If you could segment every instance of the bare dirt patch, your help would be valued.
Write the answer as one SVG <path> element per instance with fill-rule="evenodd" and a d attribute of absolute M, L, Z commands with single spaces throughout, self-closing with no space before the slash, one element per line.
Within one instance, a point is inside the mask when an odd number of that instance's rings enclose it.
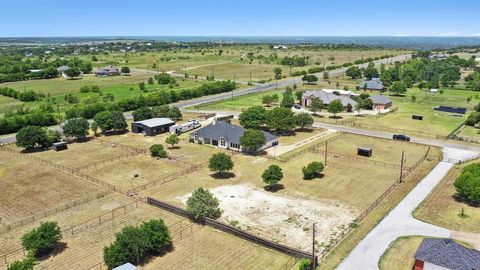
<path fill-rule="evenodd" d="M 347 226 L 355 217 L 355 211 L 346 205 L 334 200 L 306 200 L 290 196 L 280 195 L 264 191 L 257 188 L 250 184 L 238 184 L 236 185 L 226 185 L 217 187 L 210 190 L 220 201 L 220 207 L 223 211 L 221 219 L 235 226 L 239 226 L 243 229 L 250 230 L 263 237 L 305 250 L 309 250 L 311 246 L 310 242 L 311 238 L 311 227 L 314 221 L 317 223 L 317 238 L 319 242 L 327 241 L 330 233 L 342 225 Z M 191 194 L 188 194 L 174 198 L 184 203 Z"/>

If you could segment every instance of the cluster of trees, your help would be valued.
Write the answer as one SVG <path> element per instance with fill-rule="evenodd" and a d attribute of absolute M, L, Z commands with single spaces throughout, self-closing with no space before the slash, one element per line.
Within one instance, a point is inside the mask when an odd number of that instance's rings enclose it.
<path fill-rule="evenodd" d="M 480 163 L 474 163 L 468 165 L 463 168 L 461 173 L 459 177 L 455 180 L 454 185 L 459 196 L 471 202 L 476 203 L 480 203 Z"/>
<path fill-rule="evenodd" d="M 270 106 L 274 103 L 277 103 L 279 99 L 279 96 L 277 94 L 274 94 L 270 95 L 266 95 L 262 96 L 262 104 L 265 104 L 266 106 Z"/>
<path fill-rule="evenodd" d="M 296 55 L 292 57 L 287 56 L 280 60 L 282 61 L 280 61 L 281 65 L 283 65 L 293 67 L 299 67 L 308 65 L 308 57 L 301 57 Z"/>
<path fill-rule="evenodd" d="M 163 72 L 163 73 L 158 74 L 153 77 L 157 80 L 158 84 L 164 85 L 171 84 L 176 84 L 176 81 L 174 77 L 173 77 L 169 74 Z"/>
<path fill-rule="evenodd" d="M 52 130 L 48 130 L 45 128 L 37 126 L 27 126 L 22 128 L 17 132 L 16 137 L 16 146 L 23 147 L 27 149 L 32 149 L 37 147 L 46 148 L 50 147 L 54 143 L 60 141 L 60 134 L 56 131 Z"/>
<path fill-rule="evenodd" d="M 95 124 L 101 129 L 102 133 L 108 132 L 110 131 L 117 132 L 124 131 L 128 126 L 126 119 L 121 111 L 117 111 L 113 110 L 115 111 L 102 111 L 96 114 L 93 119 L 94 119 Z"/>
<path fill-rule="evenodd" d="M 92 102 L 89 100 L 86 102 L 82 102 L 66 110 L 66 119 L 82 117 L 88 119 L 93 118 L 98 112 L 105 111 L 129 111 L 144 107 L 150 107 L 159 106 L 179 101 L 203 96 L 232 91 L 236 88 L 235 82 L 227 81 L 216 81 L 218 82 L 207 83 L 192 89 L 172 90 L 168 92 L 164 91 L 153 93 L 147 96 L 140 95 L 136 97 L 128 98 L 114 103 L 106 101 L 102 102 L 98 101 Z M 156 116 L 160 118 L 165 116 Z"/>
<path fill-rule="evenodd" d="M 130 226 L 126 226 L 120 232 L 115 235 L 115 241 L 110 245 L 105 247 L 103 254 L 105 264 L 111 269 L 129 262 L 134 264 L 138 264 L 144 261 L 151 256 L 162 255 L 172 249 L 172 238 L 167 226 L 162 219 L 153 219 L 143 223 L 139 227 Z"/>
<path fill-rule="evenodd" d="M 476 71 L 470 74 L 465 77 L 465 81 L 467 85 L 467 89 L 468 88 L 475 91 L 480 91 L 480 71 Z"/>
<path fill-rule="evenodd" d="M 9 87 L 0 87 L 0 95 L 1 95 L 17 99 L 23 102 L 29 102 L 38 100 L 45 97 L 45 95 L 40 93 L 38 93 L 32 90 L 26 90 L 22 92 L 21 92 Z"/>
<path fill-rule="evenodd" d="M 310 115 L 305 113 L 296 115 L 292 112 L 290 108 L 281 107 L 277 107 L 267 111 L 266 109 L 260 106 L 253 106 L 241 113 L 239 117 L 240 124 L 247 129 L 260 129 L 266 127 L 279 133 L 287 133 L 292 131 L 298 127 L 305 128 L 312 125 L 314 121 Z"/>
<path fill-rule="evenodd" d="M 140 121 L 144 120 L 158 117 L 159 118 L 169 118 L 173 120 L 177 121 L 182 119 L 182 115 L 180 110 L 178 107 L 165 105 L 160 105 L 162 106 L 156 106 L 152 108 L 146 107 L 142 107 L 137 109 L 132 113 L 133 115 L 134 121 Z"/>
<path fill-rule="evenodd" d="M 9 114 L 2 118 L 0 118 L 0 134 L 7 134 L 16 132 L 23 128 L 27 126 L 49 126 L 54 125 L 59 123 L 52 113 L 48 113 L 40 111 L 33 111 L 35 112 Z"/>
<path fill-rule="evenodd" d="M 92 66 L 90 62 L 78 58 L 74 58 L 67 60 L 58 58 L 52 61 L 46 61 L 42 58 L 30 59 L 23 59 L 23 55 L 2 55 L 0 58 L 0 83 L 3 82 L 16 81 L 34 79 L 46 79 L 58 77 L 60 75 L 57 68 L 63 65 L 66 65 L 79 71 L 79 72 L 88 73 L 92 71 Z M 35 69 L 35 73 L 31 71 Z"/>
<path fill-rule="evenodd" d="M 13 262 L 13 263 L 8 265 L 7 270 L 33 270 L 36 263 L 36 258 L 41 257 L 47 255 L 53 251 L 62 237 L 61 229 L 56 222 L 42 222 L 40 226 L 26 233 L 22 236 L 21 241 L 23 247 L 27 252 L 26 257 L 22 260 Z"/>
<path fill-rule="evenodd" d="M 480 103 L 474 107 L 474 111 L 468 116 L 465 122 L 465 125 L 470 126 L 475 126 L 478 124 L 480 124 Z"/>
<path fill-rule="evenodd" d="M 310 74 L 309 74 L 302 76 L 302 81 L 306 82 L 308 84 L 316 83 L 318 81 L 318 77 L 314 75 Z"/>

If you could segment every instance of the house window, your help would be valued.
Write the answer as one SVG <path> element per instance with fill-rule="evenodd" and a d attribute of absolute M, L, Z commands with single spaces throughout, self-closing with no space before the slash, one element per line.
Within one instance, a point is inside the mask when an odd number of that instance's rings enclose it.
<path fill-rule="evenodd" d="M 222 138 L 220 140 L 220 145 L 223 147 L 225 147 L 225 140 L 226 139 Z"/>
<path fill-rule="evenodd" d="M 230 147 L 232 148 L 239 149 L 240 147 L 240 145 L 235 143 L 230 143 Z"/>
<path fill-rule="evenodd" d="M 198 133 L 196 133 L 194 134 L 194 138 L 197 142 L 199 135 L 198 137 Z"/>

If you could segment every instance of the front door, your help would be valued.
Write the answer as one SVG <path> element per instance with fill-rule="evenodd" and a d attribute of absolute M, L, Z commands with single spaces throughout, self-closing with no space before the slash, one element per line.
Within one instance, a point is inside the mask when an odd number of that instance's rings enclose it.
<path fill-rule="evenodd" d="M 212 145 L 217 146 L 218 146 L 218 140 L 216 140 L 212 139 Z"/>

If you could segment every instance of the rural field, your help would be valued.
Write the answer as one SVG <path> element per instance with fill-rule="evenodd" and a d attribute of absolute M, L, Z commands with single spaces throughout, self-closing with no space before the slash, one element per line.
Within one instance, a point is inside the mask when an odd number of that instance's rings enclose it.
<path fill-rule="evenodd" d="M 454 181 L 460 175 L 462 168 L 468 163 L 454 166 L 440 183 L 415 211 L 413 214 L 416 218 L 426 222 L 453 230 L 479 233 L 480 229 L 478 225 L 480 221 L 480 210 L 477 205 L 472 205 L 462 201 L 455 195 L 456 191 L 453 185 Z M 460 215 L 463 208 L 465 216 Z M 472 162 L 478 162 L 478 160 Z"/>

